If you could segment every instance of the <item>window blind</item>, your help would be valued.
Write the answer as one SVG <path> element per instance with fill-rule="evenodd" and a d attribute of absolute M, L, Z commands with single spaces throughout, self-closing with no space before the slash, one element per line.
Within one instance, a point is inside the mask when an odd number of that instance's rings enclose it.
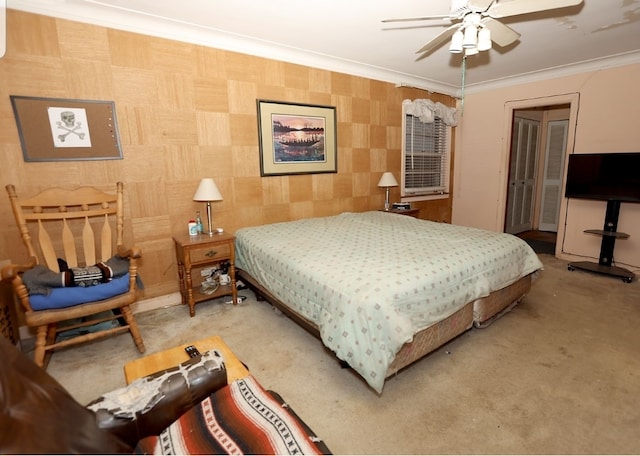
<path fill-rule="evenodd" d="M 448 128 L 440 117 L 435 117 L 434 122 L 427 123 L 422 121 L 416 116 L 409 114 L 405 114 L 405 134 L 403 148 L 404 175 L 403 184 L 404 195 L 409 196 L 423 195 L 446 192 L 448 184 L 448 156 L 449 152 L 448 141 Z"/>

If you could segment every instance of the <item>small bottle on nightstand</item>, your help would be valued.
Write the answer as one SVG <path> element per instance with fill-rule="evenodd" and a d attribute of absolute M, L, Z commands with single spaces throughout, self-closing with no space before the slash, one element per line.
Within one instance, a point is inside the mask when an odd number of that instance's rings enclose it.
<path fill-rule="evenodd" d="M 196 212 L 196 217 L 195 221 L 196 221 L 197 232 L 198 234 L 202 234 L 203 232 L 203 226 L 202 219 L 199 211 Z"/>

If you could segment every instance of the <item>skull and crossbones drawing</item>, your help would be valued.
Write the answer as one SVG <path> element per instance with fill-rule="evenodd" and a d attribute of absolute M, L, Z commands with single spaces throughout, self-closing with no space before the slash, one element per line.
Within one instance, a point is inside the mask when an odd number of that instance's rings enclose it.
<path fill-rule="evenodd" d="M 64 142 L 67 136 L 71 134 L 77 135 L 80 140 L 84 140 L 85 134 L 86 133 L 75 131 L 82 127 L 82 122 L 75 122 L 75 114 L 71 111 L 64 111 L 60 113 L 61 121 L 56 122 L 58 128 L 67 131 L 65 133 L 58 135 L 58 139 L 62 142 Z"/>

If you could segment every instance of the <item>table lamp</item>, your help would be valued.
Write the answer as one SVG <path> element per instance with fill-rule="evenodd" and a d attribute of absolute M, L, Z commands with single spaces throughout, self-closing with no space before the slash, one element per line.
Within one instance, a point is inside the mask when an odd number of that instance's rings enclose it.
<path fill-rule="evenodd" d="M 212 226 L 212 216 L 211 201 L 219 201 L 223 200 L 222 196 L 217 186 L 212 178 L 204 178 L 201 180 L 193 199 L 195 201 L 203 201 L 207 203 L 206 207 L 208 226 L 208 233 L 210 236 L 214 234 Z"/>
<path fill-rule="evenodd" d="M 384 211 L 388 211 L 390 206 L 389 201 L 390 187 L 399 186 L 395 178 L 391 172 L 384 172 L 378 183 L 378 187 L 382 187 L 386 188 L 385 202 Z"/>

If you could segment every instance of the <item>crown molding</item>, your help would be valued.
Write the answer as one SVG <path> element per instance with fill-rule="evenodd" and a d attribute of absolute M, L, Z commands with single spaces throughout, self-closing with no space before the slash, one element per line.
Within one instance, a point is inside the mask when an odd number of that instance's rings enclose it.
<path fill-rule="evenodd" d="M 466 86 L 464 90 L 466 94 L 475 93 L 492 90 L 551 79 L 553 79 L 606 69 L 636 64 L 640 63 L 640 51 L 634 51 L 626 53 L 619 54 L 602 58 L 565 65 L 538 71 L 515 75 L 508 77 Z M 461 94 L 461 88 L 455 93 L 458 98 Z"/>
<path fill-rule="evenodd" d="M 271 42 L 263 41 L 250 37 L 189 23 L 171 20 L 121 8 L 103 5 L 98 2 L 75 0 L 43 0 L 29 1 L 7 0 L 9 8 L 21 11 L 136 33 L 189 43 L 316 68 L 392 83 L 398 86 L 408 86 L 454 96 L 458 87 L 404 73 L 312 52 Z"/>
<path fill-rule="evenodd" d="M 458 85 L 450 85 L 426 78 L 312 52 L 306 50 L 257 39 L 195 24 L 168 19 L 102 3 L 97 0 L 6 0 L 8 8 L 17 10 L 151 36 L 189 43 L 327 70 L 395 84 L 398 87 L 411 87 L 461 98 L 463 94 L 463 88 Z M 628 53 L 616 55 L 503 78 L 464 86 L 464 93 L 469 94 L 539 81 L 632 64 L 640 62 L 640 50 Z"/>

